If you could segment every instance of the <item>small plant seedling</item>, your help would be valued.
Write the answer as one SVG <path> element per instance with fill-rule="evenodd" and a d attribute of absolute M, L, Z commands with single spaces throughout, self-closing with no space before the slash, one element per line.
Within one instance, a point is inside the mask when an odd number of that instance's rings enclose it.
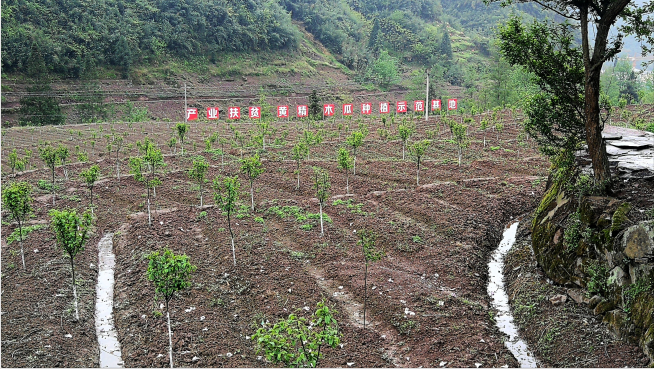
<path fill-rule="evenodd" d="M 375 262 L 381 259 L 385 254 L 383 250 L 377 250 L 375 246 L 376 245 L 377 235 L 373 231 L 361 230 L 358 235 L 359 235 L 359 241 L 356 243 L 362 247 L 362 251 L 364 258 L 365 269 L 364 276 L 364 330 L 366 325 L 367 292 L 367 276 L 368 264 Z"/>
<path fill-rule="evenodd" d="M 233 255 L 233 259 L 234 265 L 236 265 L 234 239 L 234 234 L 231 225 L 231 215 L 237 207 L 236 203 L 239 198 L 240 183 L 237 176 L 232 177 L 225 177 L 222 183 L 217 177 L 213 181 L 214 189 L 218 192 L 214 192 L 214 200 L 221 210 L 227 214 L 228 226 L 230 232 Z"/>
<path fill-rule="evenodd" d="M 197 183 L 199 186 L 200 203 L 200 207 L 204 206 L 203 205 L 203 191 L 204 185 L 206 181 L 205 177 L 209 167 L 209 165 L 203 156 L 198 156 L 193 159 L 192 166 L 187 173 L 190 179 Z"/>
<path fill-rule="evenodd" d="M 329 191 L 331 185 L 329 181 L 329 174 L 325 169 L 314 167 L 314 187 L 316 190 L 316 195 L 319 201 L 320 207 L 321 236 L 325 235 L 324 234 L 323 221 L 323 214 L 322 209 L 326 200 L 329 196 Z"/>
<path fill-rule="evenodd" d="M 24 270 L 25 268 L 25 263 L 23 245 L 23 230 L 22 225 L 33 210 L 31 204 L 32 204 L 32 200 L 31 196 L 32 188 L 30 184 L 26 182 L 15 182 L 2 189 L 2 200 L 4 207 L 8 209 L 12 215 L 13 218 L 18 222 L 19 232 L 19 240 L 21 251 L 21 257 Z"/>
<path fill-rule="evenodd" d="M 300 185 L 300 167 L 301 163 L 305 156 L 308 156 L 309 152 L 308 147 L 304 141 L 300 141 L 293 147 L 292 156 L 296 162 L 297 166 L 297 188 L 299 191 Z"/>
<path fill-rule="evenodd" d="M 67 146 L 64 145 L 60 143 L 57 149 L 58 154 L 57 154 L 61 164 L 64 172 L 65 180 L 68 181 L 68 171 L 66 166 L 69 156 L 70 158 L 70 153 Z"/>
<path fill-rule="evenodd" d="M 88 238 L 88 232 L 92 224 L 92 216 L 88 211 L 79 216 L 75 210 L 67 210 L 59 211 L 54 209 L 49 212 L 51 219 L 51 227 L 56 236 L 57 244 L 69 257 L 71 269 L 75 311 L 75 319 L 79 321 L 79 315 L 77 291 L 76 287 L 74 261 L 76 256 L 84 250 L 85 244 Z"/>
<path fill-rule="evenodd" d="M 248 180 L 250 185 L 251 203 L 251 209 L 254 213 L 253 188 L 253 184 L 254 180 L 260 176 L 264 170 L 258 154 L 256 154 L 252 157 L 247 157 L 241 160 L 241 171 L 244 173 Z"/>
<path fill-rule="evenodd" d="M 405 160 L 405 151 L 406 145 L 409 139 L 413 133 L 413 127 L 406 123 L 403 123 L 398 126 L 398 133 L 402 142 L 402 160 Z"/>
<path fill-rule="evenodd" d="M 349 194 L 349 170 L 353 168 L 353 160 L 348 151 L 343 148 L 339 148 L 338 155 L 338 168 L 343 169 L 346 175 L 346 194 Z"/>
<path fill-rule="evenodd" d="M 85 181 L 90 191 L 90 207 L 93 215 L 93 188 L 95 183 L 99 177 L 100 173 L 100 169 L 99 169 L 98 165 L 94 165 L 89 168 L 81 172 L 80 175 Z"/>
<path fill-rule="evenodd" d="M 257 348 L 257 353 L 263 351 L 267 359 L 276 363 L 282 363 L 287 367 L 309 367 L 314 368 L 318 366 L 319 361 L 323 356 L 321 349 L 324 345 L 335 348 L 340 344 L 340 336 L 338 324 L 334 316 L 338 312 L 326 306 L 324 302 L 319 302 L 316 310 L 309 319 L 291 313 L 287 319 L 283 319 L 271 326 L 269 323 L 262 322 L 262 327 L 258 329 L 256 333 L 252 335 L 252 340 L 256 342 Z"/>
<path fill-rule="evenodd" d="M 148 255 L 149 262 L 146 274 L 148 279 L 154 283 L 155 287 L 155 293 L 163 297 L 165 302 L 168 330 L 170 367 L 173 368 L 172 344 L 172 334 L 169 309 L 169 302 L 176 293 L 191 286 L 190 278 L 190 274 L 198 268 L 190 263 L 187 255 L 176 255 L 168 249 L 165 249 L 163 253 L 156 251 Z"/>

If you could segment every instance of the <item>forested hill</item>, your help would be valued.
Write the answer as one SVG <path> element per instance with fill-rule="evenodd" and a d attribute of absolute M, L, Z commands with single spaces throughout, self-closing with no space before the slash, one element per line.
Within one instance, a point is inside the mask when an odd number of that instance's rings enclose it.
<path fill-rule="evenodd" d="M 98 66 L 121 69 L 125 77 L 133 66 L 159 62 L 171 57 L 184 58 L 199 56 L 213 62 L 226 52 L 252 52 L 283 49 L 292 51 L 297 48 L 302 35 L 298 27 L 303 27 L 328 49 L 340 62 L 352 70 L 363 72 L 382 50 L 388 50 L 392 56 L 403 62 L 431 64 L 444 52 L 443 45 L 446 24 L 465 32 L 475 52 L 488 53 L 488 37 L 493 26 L 517 8 L 486 7 L 481 0 L 103 0 L 2 0 L 2 73 L 26 73 L 30 54 L 41 54 L 50 72 L 68 78 L 76 78 Z M 525 5 L 519 8 L 538 16 L 536 9 Z"/>

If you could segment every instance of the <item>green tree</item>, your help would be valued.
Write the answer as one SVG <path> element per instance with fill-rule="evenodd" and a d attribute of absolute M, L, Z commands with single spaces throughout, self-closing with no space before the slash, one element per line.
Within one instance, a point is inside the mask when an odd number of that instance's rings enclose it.
<path fill-rule="evenodd" d="M 155 294 L 164 298 L 166 310 L 169 342 L 169 353 L 170 367 L 173 368 L 172 344 L 172 334 L 169 308 L 169 304 L 173 296 L 177 293 L 187 288 L 191 287 L 190 275 L 198 269 L 190 263 L 187 255 L 175 255 L 170 249 L 165 249 L 163 253 L 155 251 L 148 255 L 148 266 L 146 274 L 147 278 L 155 284 Z"/>
<path fill-rule="evenodd" d="M 152 141 L 145 139 L 142 143 L 138 143 L 143 154 L 139 157 L 133 157 L 129 159 L 130 172 L 134 174 L 134 178 L 135 180 L 144 184 L 146 188 L 147 198 L 148 222 L 150 227 L 152 224 L 152 220 L 150 207 L 151 203 L 151 190 L 162 183 L 156 175 L 156 167 L 164 165 L 162 152 Z"/>
<path fill-rule="evenodd" d="M 443 26 L 443 36 L 441 40 L 440 49 L 440 54 L 446 57 L 447 60 L 451 60 L 453 57 L 451 42 L 448 31 L 447 26 Z"/>
<path fill-rule="evenodd" d="M 214 189 L 218 192 L 214 192 L 214 198 L 215 202 L 223 212 L 227 214 L 228 226 L 230 233 L 234 265 L 236 265 L 234 240 L 234 236 L 231 224 L 231 215 L 236 208 L 236 204 L 239 198 L 240 183 L 237 176 L 232 177 L 225 177 L 222 182 L 217 177 L 213 181 Z"/>
<path fill-rule="evenodd" d="M 76 210 L 58 210 L 54 209 L 49 212 L 51 219 L 51 227 L 56 237 L 57 245 L 68 255 L 71 267 L 72 283 L 74 297 L 75 315 L 75 319 L 79 321 L 79 316 L 78 301 L 75 275 L 74 260 L 77 255 L 84 250 L 85 245 L 88 238 L 88 233 L 92 224 L 92 216 L 88 211 L 80 215 L 78 215 Z"/>
<path fill-rule="evenodd" d="M 113 134 L 105 136 L 107 143 L 107 150 L 109 154 L 115 153 L 115 157 L 116 173 L 119 185 L 120 183 L 120 154 L 124 147 L 124 137 L 118 134 L 114 133 Z"/>
<path fill-rule="evenodd" d="M 253 188 L 253 181 L 257 178 L 262 174 L 264 170 L 258 154 L 256 154 L 252 157 L 247 157 L 241 160 L 241 172 L 244 173 L 248 180 L 250 185 L 251 199 L 251 208 L 254 213 Z"/>
<path fill-rule="evenodd" d="M 318 145 L 323 142 L 322 141 L 323 139 L 321 133 L 319 132 L 314 133 L 308 130 L 304 130 L 303 133 L 301 140 L 303 141 L 307 148 L 306 152 L 307 160 L 309 160 L 309 152 L 311 147 Z"/>
<path fill-rule="evenodd" d="M 93 188 L 95 183 L 99 177 L 100 173 L 100 169 L 98 165 L 92 165 L 89 169 L 84 170 L 80 173 L 80 177 L 81 177 L 85 180 L 86 184 L 90 191 L 90 209 L 93 214 Z"/>
<path fill-rule="evenodd" d="M 356 167 L 357 149 L 363 144 L 363 140 L 365 136 L 364 133 L 359 130 L 353 131 L 351 135 L 346 139 L 346 144 L 353 148 L 353 175 L 356 175 Z"/>
<path fill-rule="evenodd" d="M 423 140 L 414 143 L 410 149 L 410 152 L 416 161 L 417 165 L 417 186 L 419 186 L 419 178 L 421 162 L 424 155 L 426 151 L 430 144 L 430 140 Z"/>
<path fill-rule="evenodd" d="M 398 75 L 398 71 L 397 60 L 389 55 L 388 51 L 382 50 L 379 55 L 379 56 L 371 66 L 367 73 L 367 78 L 378 84 L 382 87 L 386 88 L 397 81 Z"/>
<path fill-rule="evenodd" d="M 312 90 L 311 94 L 309 96 L 309 101 L 308 110 L 309 116 L 313 119 L 321 119 L 322 117 L 322 109 L 318 95 L 316 90 Z"/>
<path fill-rule="evenodd" d="M 2 193 L 2 200 L 5 208 L 8 209 L 11 214 L 13 219 L 17 221 L 19 230 L 19 242 L 21 250 L 21 257 L 24 271 L 25 269 L 25 263 L 23 245 L 22 243 L 23 239 L 22 225 L 26 220 L 29 214 L 33 212 L 32 205 L 32 200 L 31 196 L 32 188 L 27 182 L 15 182 L 7 186 L 3 186 Z"/>
<path fill-rule="evenodd" d="M 301 161 L 306 157 L 308 157 L 309 153 L 309 149 L 305 141 L 300 141 L 293 147 L 292 154 L 293 159 L 296 161 L 297 167 L 296 171 L 297 175 L 297 188 L 299 191 L 300 185 L 300 169 Z"/>
<path fill-rule="evenodd" d="M 621 52 L 624 34 L 633 34 L 650 45 L 642 44 L 643 55 L 652 50 L 654 43 L 654 19 L 648 16 L 654 6 L 652 2 L 639 4 L 631 0 L 614 0 L 608 1 L 586 0 L 549 0 L 537 2 L 540 6 L 554 11 L 559 15 L 579 23 L 581 34 L 581 48 L 573 48 L 568 38 L 549 38 L 553 31 L 549 30 L 546 35 L 537 38 L 529 37 L 525 38 L 525 31 L 515 25 L 520 23 L 515 18 L 500 32 L 501 48 L 511 63 L 524 65 L 539 77 L 547 81 L 565 76 L 560 70 L 555 71 L 558 76 L 543 77 L 539 74 L 547 71 L 533 71 L 531 67 L 534 63 L 546 63 L 551 59 L 545 58 L 541 61 L 530 61 L 529 58 L 542 59 L 537 53 L 545 50 L 549 54 L 556 54 L 556 50 L 561 50 L 570 57 L 562 59 L 568 65 L 573 64 L 576 71 L 580 62 L 583 73 L 582 90 L 576 93 L 584 97 L 582 105 L 572 104 L 580 112 L 575 112 L 577 116 L 581 115 L 585 132 L 585 139 L 592 164 L 595 182 L 607 182 L 611 177 L 605 143 L 601 136 L 602 127 L 600 97 L 600 80 L 604 62 L 613 58 Z M 618 27 L 618 34 L 610 43 L 608 39 L 612 27 L 619 17 L 625 22 Z M 486 3 L 499 2 L 503 5 L 510 4 L 512 0 L 485 0 Z M 557 94 L 555 90 L 553 95 L 560 99 L 570 99 L 567 94 Z M 560 26 L 567 31 L 572 26 L 566 23 Z M 537 47 L 542 41 L 544 36 L 546 48 Z M 577 84 L 570 80 L 568 82 L 576 90 Z M 522 33 L 510 35 L 511 29 Z M 531 0 L 521 0 L 515 2 L 531 2 Z M 547 70 L 554 67 L 546 64 Z M 591 36 L 589 29 L 594 30 Z"/>
<path fill-rule="evenodd" d="M 181 152 L 183 156 L 184 150 L 184 146 L 183 148 L 184 140 L 184 139 L 189 130 L 189 125 L 185 123 L 177 123 L 176 126 L 176 131 L 178 135 L 181 146 Z"/>
<path fill-rule="evenodd" d="M 16 149 L 13 149 L 11 153 L 8 156 L 8 161 L 12 176 L 14 173 L 15 175 L 15 171 L 17 167 L 18 167 L 20 162 L 17 151 Z"/>
<path fill-rule="evenodd" d="M 338 324 L 334 316 L 337 312 L 327 307 L 324 302 L 319 302 L 315 311 L 309 320 L 296 314 L 290 314 L 288 319 L 283 319 L 271 326 L 268 322 L 261 322 L 262 326 L 251 338 L 257 345 L 257 353 L 263 351 L 267 359 L 275 363 L 282 363 L 287 367 L 309 367 L 314 368 L 318 366 L 319 361 L 324 355 L 320 350 L 324 346 L 335 348 L 340 344 L 340 336 Z"/>
<path fill-rule="evenodd" d="M 38 148 L 40 157 L 51 171 L 52 177 L 51 188 L 53 200 L 53 207 L 55 204 L 55 171 L 56 165 L 59 159 L 58 156 L 58 150 L 54 148 L 52 144 L 48 142 L 41 142 Z"/>
<path fill-rule="evenodd" d="M 320 206 L 320 214 L 321 232 L 321 236 L 325 235 L 324 234 L 323 221 L 323 214 L 322 210 L 325 202 L 329 196 L 329 190 L 331 186 L 329 179 L 329 174 L 325 169 L 314 167 L 314 188 L 316 191 L 316 196 L 318 199 Z"/>
<path fill-rule="evenodd" d="M 200 207 L 204 206 L 203 205 L 203 188 L 206 181 L 205 177 L 208 170 L 209 166 L 204 157 L 198 156 L 193 159 L 192 166 L 188 171 L 188 175 L 190 179 L 197 183 L 199 187 L 200 203 Z"/>
<path fill-rule="evenodd" d="M 358 234 L 360 240 L 356 243 L 361 246 L 364 259 L 365 270 L 364 273 L 364 330 L 366 325 L 367 296 L 367 278 L 368 264 L 380 260 L 385 254 L 383 250 L 377 250 L 376 245 L 377 235 L 372 231 L 362 230 Z"/>
<path fill-rule="evenodd" d="M 344 148 L 339 148 L 338 155 L 338 167 L 344 170 L 346 175 L 346 194 L 349 194 L 349 170 L 353 168 L 353 160 L 349 153 L 349 151 Z"/>

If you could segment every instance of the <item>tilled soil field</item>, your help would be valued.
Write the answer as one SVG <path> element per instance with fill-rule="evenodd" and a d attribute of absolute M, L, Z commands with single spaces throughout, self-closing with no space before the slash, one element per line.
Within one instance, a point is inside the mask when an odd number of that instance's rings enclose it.
<path fill-rule="evenodd" d="M 434 137 L 438 122 L 420 126 L 415 138 L 434 138 L 420 173 L 420 187 L 416 183 L 416 163 L 401 159 L 401 143 L 371 134 L 357 153 L 356 175 L 349 175 L 350 195 L 345 195 L 346 175 L 336 167 L 335 151 L 344 145 L 344 133 L 334 125 L 325 127 L 329 139 L 311 150 L 310 160 L 302 162 L 299 191 L 289 151 L 300 132 L 289 126 L 290 134 L 278 146 L 262 151 L 265 171 L 254 183 L 255 212 L 250 210 L 249 185 L 241 174 L 241 205 L 232 224 L 236 237 L 236 267 L 233 263 L 227 219 L 213 204 L 211 188 L 204 191 L 204 208 L 199 208 L 199 192 L 186 176 L 193 155 L 204 155 L 211 165 L 207 179 L 239 174 L 240 147 L 230 148 L 224 158 L 216 152 L 166 156 L 162 185 L 156 189 L 152 227 L 148 225 L 143 186 L 128 175 L 115 179 L 115 162 L 106 157 L 95 158 L 104 176 L 94 188 L 96 230 L 77 262 L 81 321 L 74 321 L 69 263 L 54 246 L 53 232 L 46 228 L 31 232 L 24 242 L 27 270 L 22 269 L 18 243 L 2 244 L 2 365 L 15 367 L 98 366 L 98 347 L 93 325 L 97 271 L 97 243 L 104 234 L 114 232 L 115 273 L 114 314 L 125 367 L 164 367 L 168 365 L 168 342 L 165 312 L 145 274 L 148 253 L 167 247 L 188 257 L 198 268 L 191 287 L 171 302 L 174 365 L 194 367 L 276 366 L 263 358 L 250 338 L 263 321 L 274 322 L 299 309 L 305 315 L 323 300 L 335 308 L 342 336 L 342 347 L 325 350 L 320 366 L 338 367 L 423 366 L 481 367 L 517 366 L 517 362 L 503 344 L 505 337 L 496 329 L 486 290 L 488 254 L 498 243 L 506 223 L 536 206 L 541 196 L 549 164 L 527 144 L 516 141 L 517 131 L 510 124 L 501 132 L 469 132 L 473 142 L 458 167 L 455 151 L 444 128 Z M 70 181 L 64 182 L 62 168 L 57 168 L 58 187 L 55 208 L 85 208 L 88 203 L 88 190 L 78 180 L 78 172 L 90 165 L 81 163 L 69 166 Z M 385 257 L 368 267 L 367 328 L 363 329 L 364 265 L 356 231 L 373 230 L 378 236 L 377 246 L 385 251 Z M 313 189 L 310 165 L 325 168 L 330 174 L 332 196 L 326 203 L 325 235 L 320 237 L 319 206 Z M 37 190 L 33 223 L 46 221 L 53 202 L 46 190 Z M 48 170 L 38 169 L 5 180 L 27 180 L 36 186 L 38 180 L 50 178 Z M 16 228 L 3 213 L 2 235 L 7 235 Z M 128 172 L 123 156 L 121 173 Z"/>

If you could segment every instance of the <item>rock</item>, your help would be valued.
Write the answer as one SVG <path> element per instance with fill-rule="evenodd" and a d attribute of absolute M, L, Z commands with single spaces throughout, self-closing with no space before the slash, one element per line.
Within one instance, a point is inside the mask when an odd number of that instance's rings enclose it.
<path fill-rule="evenodd" d="M 586 297 L 583 291 L 579 289 L 568 289 L 567 292 L 568 296 L 570 296 L 576 303 L 580 304 L 585 303 L 583 304 L 588 304 L 590 300 L 588 297 Z"/>
<path fill-rule="evenodd" d="M 625 232 L 623 239 L 624 254 L 631 259 L 636 259 L 650 257 L 654 256 L 654 225 L 647 222 L 642 222 L 638 224 L 628 228 Z"/>
<path fill-rule="evenodd" d="M 555 234 L 553 240 L 554 244 L 558 244 L 561 240 L 562 233 L 563 233 L 561 229 L 558 229 Z"/>
<path fill-rule="evenodd" d="M 595 306 L 594 313 L 596 315 L 601 315 L 615 308 L 615 304 L 613 302 L 603 299 Z"/>
<path fill-rule="evenodd" d="M 619 134 L 614 134 L 602 132 L 602 138 L 606 140 L 618 140 L 622 139 L 623 136 Z"/>
<path fill-rule="evenodd" d="M 628 333 L 628 328 L 629 322 L 627 316 L 624 312 L 619 309 L 615 309 L 617 310 L 612 310 L 606 313 L 603 318 L 603 322 L 607 323 L 609 330 L 617 339 L 622 340 L 626 338 Z"/>
<path fill-rule="evenodd" d="M 624 271 L 621 267 L 617 266 L 616 267 L 612 269 L 609 275 L 607 282 L 608 285 L 616 285 L 621 287 L 626 285 L 629 284 L 629 279 Z"/>
<path fill-rule="evenodd" d="M 621 140 L 612 142 L 611 141 L 611 145 L 620 148 L 624 148 L 639 149 L 646 148 L 652 146 L 652 143 L 651 143 L 647 141 L 635 140 L 627 140 L 626 137 Z"/>
<path fill-rule="evenodd" d="M 173 236 L 172 235 L 170 231 L 168 229 L 166 232 L 165 230 L 164 236 L 169 237 Z"/>
<path fill-rule="evenodd" d="M 550 301 L 554 306 L 558 306 L 563 304 L 567 301 L 567 297 L 564 295 L 559 294 L 554 296 L 549 299 Z"/>

